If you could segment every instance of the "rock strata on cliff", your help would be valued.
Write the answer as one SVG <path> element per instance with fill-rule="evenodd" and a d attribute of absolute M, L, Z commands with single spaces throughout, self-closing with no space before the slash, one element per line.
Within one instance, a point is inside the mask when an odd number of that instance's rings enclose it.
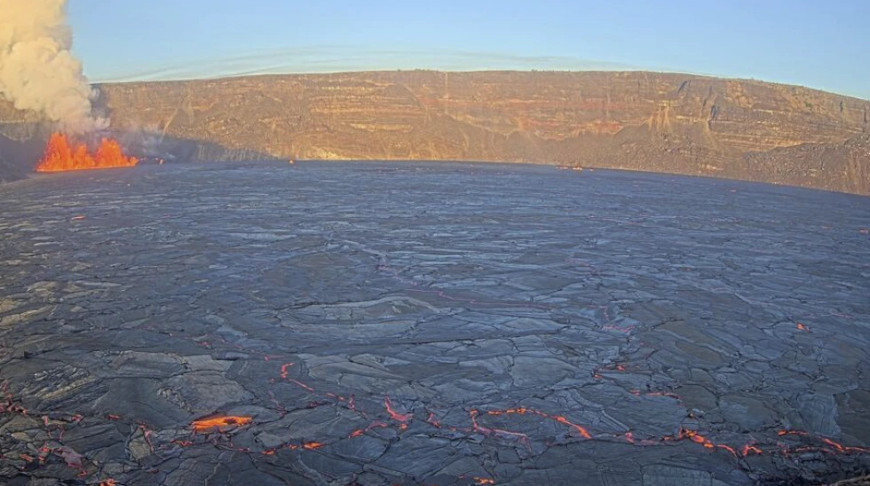
<path fill-rule="evenodd" d="M 867 160 L 840 146 L 870 132 L 870 102 L 804 88 L 753 81 L 646 72 L 498 72 L 449 73 L 428 71 L 404 71 L 270 76 L 191 81 L 112 84 L 101 85 L 101 105 L 110 113 L 115 130 L 149 130 L 163 135 L 207 144 L 196 153 L 233 159 L 255 158 L 492 160 L 608 167 L 776 182 L 867 194 Z M 6 105 L 0 107 L 0 124 L 6 129 L 22 116 Z"/>

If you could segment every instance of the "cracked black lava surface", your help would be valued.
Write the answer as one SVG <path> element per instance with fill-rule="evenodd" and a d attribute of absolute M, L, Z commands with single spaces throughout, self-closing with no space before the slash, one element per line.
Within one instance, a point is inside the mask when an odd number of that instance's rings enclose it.
<path fill-rule="evenodd" d="M 710 485 L 831 482 L 868 471 L 870 457 L 870 198 L 751 183 L 612 171 L 569 171 L 540 166 L 430 163 L 264 163 L 161 166 L 40 176 L 0 188 L 0 483 L 14 485 L 94 484 L 109 485 L 579 484 Z"/>

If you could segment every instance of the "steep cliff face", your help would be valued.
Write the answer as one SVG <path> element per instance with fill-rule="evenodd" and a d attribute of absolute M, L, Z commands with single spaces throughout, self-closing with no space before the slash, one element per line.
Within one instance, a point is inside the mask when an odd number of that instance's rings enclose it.
<path fill-rule="evenodd" d="M 742 164 L 735 164 L 746 173 L 753 172 L 758 180 L 762 177 L 769 182 L 801 186 L 812 186 L 814 181 L 823 178 L 830 181 L 830 185 L 840 191 L 866 195 L 870 193 L 870 134 L 864 134 L 839 143 L 813 143 L 777 149 L 761 153 L 750 153 L 745 156 Z"/>
<path fill-rule="evenodd" d="M 870 102 L 799 87 L 673 74 L 634 72 L 500 72 L 454 73 L 412 71 L 273 76 L 162 83 L 134 83 L 101 85 L 101 105 L 110 112 L 115 130 L 148 130 L 176 138 L 206 142 L 237 157 L 262 156 L 332 159 L 417 159 L 494 160 L 587 165 L 782 182 L 776 168 L 756 154 L 809 144 L 839 144 L 870 131 Z M 807 175 L 788 179 L 790 183 L 850 192 L 867 185 L 854 179 L 867 171 L 846 169 L 857 162 L 834 150 L 822 171 L 812 172 L 805 157 L 790 161 L 775 156 L 777 163 Z M 17 118 L 7 107 L 0 107 L 0 121 Z M 846 181 L 839 173 L 852 173 Z"/>

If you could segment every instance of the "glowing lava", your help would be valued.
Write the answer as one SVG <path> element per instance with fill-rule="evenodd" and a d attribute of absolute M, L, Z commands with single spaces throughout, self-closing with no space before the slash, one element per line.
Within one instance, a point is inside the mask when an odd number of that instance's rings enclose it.
<path fill-rule="evenodd" d="M 194 431 L 200 433 L 206 433 L 215 430 L 222 432 L 227 429 L 240 427 L 252 423 L 252 417 L 242 416 L 219 416 L 206 419 L 195 420 L 192 424 Z"/>
<path fill-rule="evenodd" d="M 85 144 L 78 144 L 73 146 L 65 135 L 60 133 L 53 133 L 45 149 L 44 155 L 36 168 L 37 172 L 54 172 L 106 168 L 131 167 L 138 163 L 138 158 L 125 156 L 120 145 L 116 140 L 103 138 L 96 152 L 92 155 Z"/>
<path fill-rule="evenodd" d="M 563 416 L 557 415 L 553 415 L 540 411 L 522 407 L 517 407 L 504 410 L 492 410 L 485 413 L 495 416 L 516 414 L 521 415 L 535 415 L 552 420 L 572 428 L 581 436 L 586 439 L 591 439 L 592 437 L 586 428 L 572 422 Z"/>
<path fill-rule="evenodd" d="M 751 453 L 754 454 L 759 455 L 763 454 L 763 450 L 750 444 L 747 444 L 742 447 L 741 453 L 743 456 L 747 456 Z"/>
<path fill-rule="evenodd" d="M 404 414 L 396 412 L 392 405 L 392 403 L 389 396 L 385 396 L 384 401 L 385 408 L 391 419 L 400 422 L 400 430 L 406 430 L 408 426 L 408 422 L 414 415 L 410 413 Z"/>
<path fill-rule="evenodd" d="M 410 420 L 413 416 L 413 414 L 403 414 L 396 412 L 394 408 L 392 407 L 392 403 L 389 397 L 385 396 L 384 400 L 384 404 L 387 411 L 391 418 L 397 421 L 402 422 L 406 422 Z"/>

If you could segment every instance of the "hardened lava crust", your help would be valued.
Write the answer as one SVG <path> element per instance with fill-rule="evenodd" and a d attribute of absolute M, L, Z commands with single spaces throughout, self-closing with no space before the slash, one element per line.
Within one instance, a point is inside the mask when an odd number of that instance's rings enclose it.
<path fill-rule="evenodd" d="M 553 167 L 423 163 L 258 163 L 160 166 L 42 175 L 3 186 L 0 201 L 0 483 L 15 485 L 351 484 L 662 485 L 823 484 L 858 476 L 870 469 L 870 198 L 734 181 L 599 170 L 559 170 Z"/>

